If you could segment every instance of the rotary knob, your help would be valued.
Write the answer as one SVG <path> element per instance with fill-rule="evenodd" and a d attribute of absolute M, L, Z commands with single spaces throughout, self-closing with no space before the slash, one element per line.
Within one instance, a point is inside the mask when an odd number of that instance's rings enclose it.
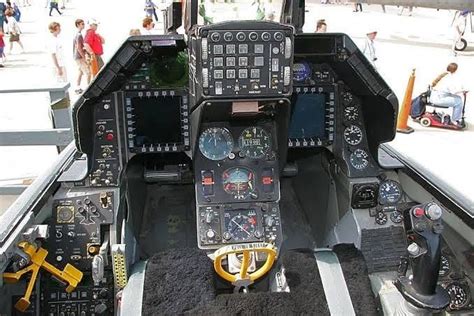
<path fill-rule="evenodd" d="M 269 216 L 265 217 L 265 225 L 268 227 L 272 227 L 274 224 L 275 220 L 272 216 Z"/>
<path fill-rule="evenodd" d="M 215 233 L 212 229 L 210 229 L 206 231 L 206 235 L 208 239 L 212 239 L 214 238 L 216 234 Z"/>

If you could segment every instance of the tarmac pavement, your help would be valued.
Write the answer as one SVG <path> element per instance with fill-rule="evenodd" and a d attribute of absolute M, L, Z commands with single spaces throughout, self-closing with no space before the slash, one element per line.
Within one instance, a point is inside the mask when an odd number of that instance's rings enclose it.
<path fill-rule="evenodd" d="M 305 32 L 313 32 L 318 19 L 325 18 L 330 32 L 344 32 L 351 36 L 360 47 L 363 43 L 365 34 L 369 29 L 377 29 L 377 68 L 402 102 L 411 69 L 417 68 L 414 96 L 425 90 L 429 83 L 453 60 L 459 64 L 459 73 L 465 80 L 467 88 L 474 92 L 474 81 L 470 79 L 474 70 L 474 42 L 470 42 L 467 50 L 454 58 L 450 51 L 451 22 L 454 12 L 415 8 L 412 16 L 398 15 L 399 9 L 395 7 L 387 7 L 387 13 L 383 13 L 380 5 L 364 6 L 364 12 L 354 13 L 351 5 L 320 5 L 319 1 L 307 0 Z M 49 33 L 46 26 L 53 20 L 62 24 L 62 36 L 68 46 L 66 50 L 68 77 L 72 82 L 76 76 L 76 67 L 72 58 L 72 41 L 75 32 L 74 23 L 75 18 L 89 19 L 94 17 L 100 21 L 98 32 L 105 37 L 104 59 L 108 60 L 126 37 L 130 29 L 139 28 L 144 14 L 141 2 L 77 0 L 67 1 L 63 16 L 49 17 L 43 1 L 36 0 L 33 6 L 22 8 L 22 39 L 26 53 L 9 55 L 5 68 L 0 68 L 0 86 L 5 87 L 31 86 L 54 82 L 51 58 L 46 52 L 45 46 Z M 417 123 L 409 122 L 416 130 L 415 134 L 399 135 L 389 144 L 412 159 L 424 165 L 439 177 L 449 182 L 456 190 L 464 195 L 474 197 L 474 187 L 468 185 L 468 179 L 474 178 L 474 170 L 470 163 L 474 136 L 472 128 L 462 132 L 422 128 Z M 28 129 L 51 128 L 47 94 L 41 94 L 0 95 L 0 129 Z M 31 147 L 0 147 L 0 180 L 33 178 L 52 163 L 57 154 L 54 146 L 35 146 Z M 252 18 L 250 0 L 225 5 L 217 4 L 214 9 L 216 18 L 227 19 L 238 17 Z M 474 123 L 474 96 L 468 99 L 466 111 L 467 121 Z M 70 96 L 73 101 L 78 98 L 73 93 L 75 83 L 71 82 Z M 274 0 L 273 7 L 279 17 L 280 2 Z"/>

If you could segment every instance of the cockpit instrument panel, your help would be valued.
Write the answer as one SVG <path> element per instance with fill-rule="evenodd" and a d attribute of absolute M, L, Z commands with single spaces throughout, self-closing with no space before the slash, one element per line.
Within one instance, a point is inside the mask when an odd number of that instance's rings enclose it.
<path fill-rule="evenodd" d="M 138 153 L 175 152 L 185 150 L 189 147 L 190 138 L 189 133 L 189 126 L 188 97 L 185 90 L 161 90 L 135 91 L 129 91 L 125 93 L 125 115 L 126 122 L 128 147 L 130 152 Z"/>

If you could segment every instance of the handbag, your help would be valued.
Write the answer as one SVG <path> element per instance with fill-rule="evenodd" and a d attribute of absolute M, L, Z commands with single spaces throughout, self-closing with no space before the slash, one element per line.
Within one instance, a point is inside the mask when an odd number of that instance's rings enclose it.
<path fill-rule="evenodd" d="M 12 33 L 10 35 L 10 42 L 18 42 L 20 39 L 20 34 Z"/>

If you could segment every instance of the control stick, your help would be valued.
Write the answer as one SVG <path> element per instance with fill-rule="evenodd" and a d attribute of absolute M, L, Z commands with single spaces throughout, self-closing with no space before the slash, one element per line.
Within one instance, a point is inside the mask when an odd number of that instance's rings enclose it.
<path fill-rule="evenodd" d="M 397 288 L 405 299 L 415 307 L 437 311 L 442 310 L 448 306 L 450 299 L 446 290 L 437 284 L 439 273 L 441 253 L 441 234 L 443 227 L 441 222 L 442 208 L 436 203 L 430 202 L 430 203 L 414 206 L 405 216 L 405 228 L 407 233 L 408 243 L 408 251 L 409 261 L 413 275 L 409 277 L 401 274 L 394 283 Z"/>

